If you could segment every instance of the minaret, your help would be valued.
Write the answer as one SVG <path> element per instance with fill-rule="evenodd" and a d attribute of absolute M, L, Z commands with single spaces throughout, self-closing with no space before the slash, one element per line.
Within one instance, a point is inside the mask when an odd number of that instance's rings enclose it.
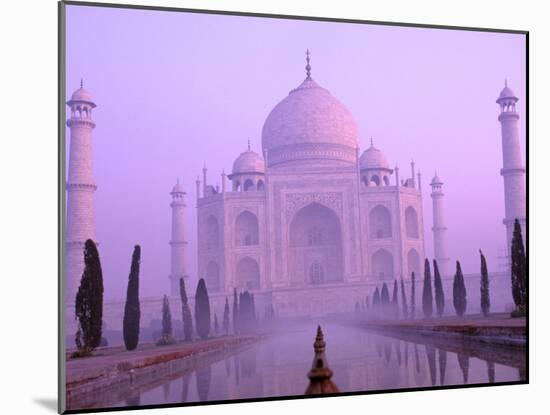
<path fill-rule="evenodd" d="M 171 247 L 171 271 L 169 276 L 170 282 L 170 291 L 172 296 L 179 296 L 179 282 L 180 278 L 186 278 L 185 269 L 185 248 L 187 243 L 184 236 L 184 222 L 185 204 L 184 197 L 186 193 L 183 189 L 178 179 L 170 194 L 173 197 L 170 206 L 172 210 L 172 220 L 171 239 L 169 243 Z"/>
<path fill-rule="evenodd" d="M 95 220 L 94 195 L 97 188 L 93 178 L 93 163 L 92 132 L 95 127 L 95 123 L 92 118 L 92 111 L 96 106 L 91 96 L 83 87 L 82 80 L 80 87 L 73 94 L 67 104 L 70 109 L 70 117 L 67 121 L 67 125 L 70 129 L 70 144 L 66 190 L 66 206 L 65 259 L 65 299 L 67 305 L 74 304 L 84 267 L 83 249 L 86 240 L 91 239 L 95 241 Z"/>
<path fill-rule="evenodd" d="M 445 214 L 443 200 L 444 193 L 442 191 L 442 187 L 443 183 L 436 173 L 433 178 L 430 184 L 432 191 L 431 195 L 432 199 L 433 215 L 433 225 L 434 257 L 438 264 L 439 271 L 442 276 L 450 275 L 451 271 L 449 267 L 450 260 L 448 255 L 447 244 L 447 239 L 446 235 L 447 229 L 445 221 Z"/>
<path fill-rule="evenodd" d="M 501 112 L 498 118 L 501 124 L 503 163 L 501 171 L 504 181 L 505 213 L 505 217 L 503 221 L 506 227 L 507 237 L 507 252 L 509 257 L 511 250 L 511 243 L 513 234 L 514 220 L 518 219 L 522 229 L 522 233 L 525 243 L 526 228 L 525 170 L 522 159 L 518 127 L 519 114 L 516 111 L 515 105 L 518 99 L 505 80 L 505 86 L 496 102 L 499 104 Z"/>

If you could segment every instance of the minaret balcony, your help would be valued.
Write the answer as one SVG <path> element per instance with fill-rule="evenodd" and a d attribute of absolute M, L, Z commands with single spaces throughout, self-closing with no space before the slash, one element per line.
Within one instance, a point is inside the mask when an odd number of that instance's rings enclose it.
<path fill-rule="evenodd" d="M 93 119 L 87 118 L 72 117 L 67 120 L 67 126 L 70 127 L 76 126 L 85 127 L 95 128 L 96 125 Z"/>

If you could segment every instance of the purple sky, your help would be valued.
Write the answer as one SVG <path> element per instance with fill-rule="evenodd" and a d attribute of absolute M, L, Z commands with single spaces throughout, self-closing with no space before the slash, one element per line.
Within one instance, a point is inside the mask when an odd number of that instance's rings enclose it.
<path fill-rule="evenodd" d="M 399 165 L 401 178 L 409 174 L 411 158 L 423 174 L 425 237 L 427 255 L 432 256 L 432 214 L 429 183 L 436 168 L 445 188 L 450 258 L 461 260 L 466 273 L 479 271 L 478 247 L 485 251 L 490 270 L 498 269 L 497 248 L 505 242 L 503 181 L 499 173 L 502 163 L 499 111 L 495 101 L 507 76 L 509 85 L 519 98 L 520 134 L 524 159 L 525 121 L 525 44 L 523 35 L 303 21 L 74 6 L 67 6 L 67 100 L 82 79 L 96 101 L 94 140 L 94 167 L 96 184 L 96 224 L 105 281 L 106 298 L 124 298 L 134 243 L 142 246 L 141 284 L 143 296 L 168 293 L 170 220 L 169 193 L 178 176 L 187 190 L 188 271 L 196 282 L 196 252 L 195 179 L 206 161 L 210 183 L 219 183 L 222 167 L 229 173 L 234 159 L 244 150 L 249 137 L 254 150 L 261 150 L 261 128 L 271 109 L 305 78 L 305 49 L 311 49 L 312 77 L 347 106 L 358 122 L 362 152 L 368 145 L 371 135 L 392 166 Z"/>

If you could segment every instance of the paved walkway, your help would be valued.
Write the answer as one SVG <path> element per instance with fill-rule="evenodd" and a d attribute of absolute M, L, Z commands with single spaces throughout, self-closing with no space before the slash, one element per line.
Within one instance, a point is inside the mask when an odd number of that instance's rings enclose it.
<path fill-rule="evenodd" d="M 198 340 L 191 342 L 183 342 L 167 346 L 157 346 L 153 343 L 140 344 L 134 351 L 127 351 L 124 346 L 110 347 L 96 349 L 90 357 L 70 359 L 66 361 L 66 374 L 67 386 L 77 384 L 107 375 L 114 372 L 126 371 L 169 361 L 204 352 L 227 349 L 240 346 L 257 340 L 259 336 L 223 336 L 205 340 Z"/>

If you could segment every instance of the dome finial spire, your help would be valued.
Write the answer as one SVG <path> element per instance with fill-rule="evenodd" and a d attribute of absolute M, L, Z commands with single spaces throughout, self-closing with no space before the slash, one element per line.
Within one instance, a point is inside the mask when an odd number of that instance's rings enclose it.
<path fill-rule="evenodd" d="M 370 140 L 370 146 L 373 147 L 373 138 L 371 135 Z"/>
<path fill-rule="evenodd" d="M 80 87 L 82 90 L 83 86 L 83 78 L 81 78 L 80 83 Z"/>
<path fill-rule="evenodd" d="M 308 79 L 311 78 L 311 73 L 310 56 L 310 52 L 308 48 L 306 51 L 306 63 L 307 63 L 305 68 L 306 70 L 306 74 Z"/>
<path fill-rule="evenodd" d="M 251 151 L 251 147 L 250 140 L 249 138 L 248 141 L 247 145 L 248 151 Z"/>
<path fill-rule="evenodd" d="M 508 87 L 507 82 L 507 78 L 505 78 L 505 87 Z"/>

